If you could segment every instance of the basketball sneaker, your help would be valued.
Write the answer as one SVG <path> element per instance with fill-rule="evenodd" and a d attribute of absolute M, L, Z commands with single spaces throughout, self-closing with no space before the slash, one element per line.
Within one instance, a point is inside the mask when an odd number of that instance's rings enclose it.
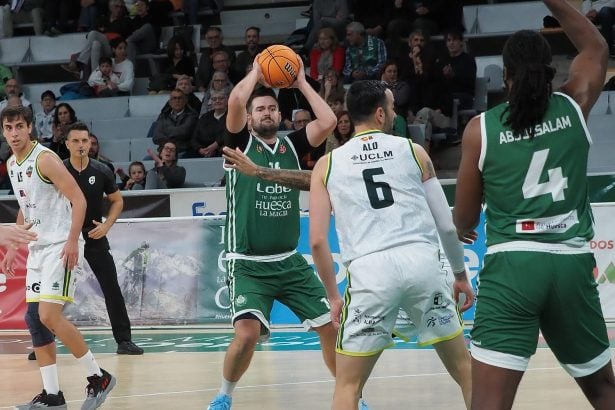
<path fill-rule="evenodd" d="M 65 400 L 62 391 L 59 391 L 58 394 L 49 394 L 43 389 L 41 393 L 34 397 L 31 402 L 27 403 L 27 404 L 15 406 L 15 409 L 19 410 L 42 409 L 67 409 L 66 401 Z"/>
<path fill-rule="evenodd" d="M 229 410 L 231 409 L 232 401 L 232 397 L 228 395 L 220 393 L 212 400 L 207 409 L 208 410 Z"/>
<path fill-rule="evenodd" d="M 359 403 L 359 410 L 369 410 L 369 408 L 367 404 L 363 398 L 360 398 Z"/>
<path fill-rule="evenodd" d="M 101 406 L 109 393 L 112 390 L 116 383 L 116 379 L 110 374 L 108 372 L 101 368 L 102 376 L 95 375 L 93 376 L 87 377 L 88 383 L 86 390 L 87 396 L 80 410 L 92 410 Z"/>

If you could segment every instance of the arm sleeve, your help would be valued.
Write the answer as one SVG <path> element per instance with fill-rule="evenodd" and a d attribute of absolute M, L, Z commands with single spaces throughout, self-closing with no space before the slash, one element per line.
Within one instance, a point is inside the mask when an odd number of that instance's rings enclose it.
<path fill-rule="evenodd" d="M 463 245 L 458 239 L 456 229 L 454 225 L 450 208 L 448 204 L 443 190 L 437 178 L 431 178 L 423 183 L 428 204 L 435 221 L 437 230 L 445 253 L 452 269 L 453 273 L 458 273 L 465 270 L 465 263 Z"/>

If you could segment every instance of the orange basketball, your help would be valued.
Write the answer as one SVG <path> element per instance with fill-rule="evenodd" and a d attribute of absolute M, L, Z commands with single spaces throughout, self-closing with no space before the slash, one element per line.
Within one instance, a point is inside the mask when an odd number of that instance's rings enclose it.
<path fill-rule="evenodd" d="M 282 45 L 271 45 L 258 55 L 257 61 L 263 74 L 266 83 L 275 88 L 286 88 L 293 84 L 297 77 L 300 67 L 299 56 L 289 47 Z"/>

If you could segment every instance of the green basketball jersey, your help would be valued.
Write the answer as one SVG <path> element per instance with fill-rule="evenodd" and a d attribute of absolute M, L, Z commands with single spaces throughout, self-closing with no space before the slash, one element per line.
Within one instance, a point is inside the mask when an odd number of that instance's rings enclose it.
<path fill-rule="evenodd" d="M 227 169 L 226 195 L 227 199 L 226 238 L 226 248 L 227 252 L 245 255 L 262 256 L 279 254 L 294 251 L 297 247 L 299 235 L 299 190 L 289 188 L 276 183 L 244 175 L 232 169 Z M 291 140 L 287 137 L 279 138 L 273 149 L 251 134 L 244 152 L 255 164 L 266 167 L 285 169 L 300 169 L 299 160 Z"/>
<path fill-rule="evenodd" d="M 481 127 L 482 145 L 479 167 L 482 173 L 485 205 L 487 241 L 488 246 L 513 241 L 531 241 L 549 243 L 568 243 L 579 247 L 593 237 L 593 219 L 589 202 L 586 173 L 588 153 L 591 139 L 580 107 L 569 96 L 555 92 L 550 98 L 549 107 L 542 122 L 536 125 L 534 137 L 530 138 L 528 134 L 516 135 L 504 125 L 507 114 L 501 117 L 508 103 L 499 105 L 481 115 Z"/>

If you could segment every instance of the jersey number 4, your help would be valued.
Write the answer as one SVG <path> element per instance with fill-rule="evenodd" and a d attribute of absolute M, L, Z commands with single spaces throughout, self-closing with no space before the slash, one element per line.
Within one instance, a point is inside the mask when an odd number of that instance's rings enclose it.
<path fill-rule="evenodd" d="M 370 204 L 375 209 L 380 209 L 388 207 L 394 204 L 394 201 L 391 187 L 388 183 L 380 181 L 375 181 L 374 177 L 378 175 L 384 175 L 384 171 L 382 167 L 370 168 L 363 170 L 362 174 L 365 184 Z M 380 195 L 381 192 L 382 198 Z"/>
<path fill-rule="evenodd" d="M 542 175 L 543 175 L 549 152 L 549 148 L 534 153 L 531 160 L 522 188 L 524 198 L 527 199 L 550 194 L 554 202 L 561 201 L 565 199 L 564 191 L 567 187 L 567 182 L 568 178 L 563 176 L 561 167 L 552 168 L 547 170 L 548 178 L 547 182 L 539 182 Z"/>

